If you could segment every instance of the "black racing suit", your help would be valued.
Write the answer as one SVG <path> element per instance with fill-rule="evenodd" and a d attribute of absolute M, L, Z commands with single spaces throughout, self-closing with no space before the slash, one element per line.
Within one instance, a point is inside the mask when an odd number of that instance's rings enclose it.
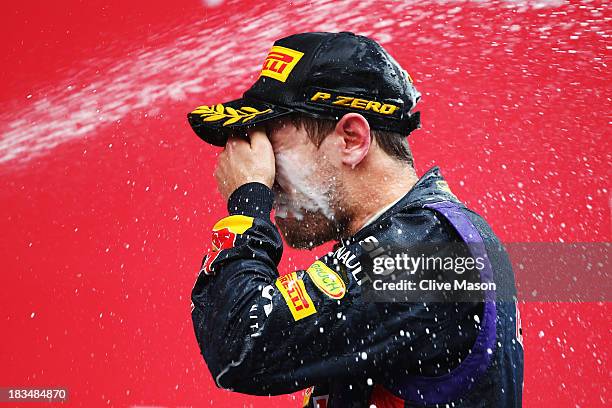
<path fill-rule="evenodd" d="M 457 242 L 475 239 L 484 245 L 489 267 L 479 275 L 507 291 L 514 291 L 514 277 L 506 252 L 484 220 L 461 204 L 450 191 L 436 167 L 425 174 L 403 198 L 375 220 L 305 270 L 279 276 L 277 266 L 282 256 L 282 242 L 278 230 L 270 220 L 273 193 L 262 184 L 249 183 L 236 190 L 228 201 L 229 215 L 213 227 L 213 248 L 206 257 L 192 292 L 192 316 L 196 337 L 204 358 L 218 386 L 238 392 L 257 395 L 277 395 L 305 389 L 304 407 L 426 407 L 441 406 L 464 407 L 521 407 L 523 372 L 523 354 L 518 314 L 515 301 L 495 298 L 495 293 L 483 290 L 476 301 L 418 302 L 372 302 L 363 295 L 365 286 L 372 284 L 373 276 L 360 262 L 364 253 L 391 243 L 411 244 Z"/>

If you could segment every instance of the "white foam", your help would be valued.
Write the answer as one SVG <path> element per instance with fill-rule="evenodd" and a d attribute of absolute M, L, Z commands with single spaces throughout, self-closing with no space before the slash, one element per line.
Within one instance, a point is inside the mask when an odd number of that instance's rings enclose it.
<path fill-rule="evenodd" d="M 330 206 L 329 201 L 331 185 L 322 186 L 313 182 L 313 169 L 305 165 L 299 156 L 294 152 L 279 152 L 275 154 L 276 164 L 276 178 L 279 184 L 285 188 L 289 185 L 292 190 L 292 197 L 298 197 L 299 199 L 290 199 L 283 194 L 277 194 L 276 209 L 276 217 L 284 218 L 290 215 L 299 220 L 303 220 L 303 211 L 318 212 L 324 215 L 329 219 L 333 218 L 334 214 Z"/>
<path fill-rule="evenodd" d="M 255 80 L 260 65 L 268 49 L 277 38 L 292 30 L 294 22 L 286 18 L 282 7 L 269 9 L 262 13 L 260 7 L 245 8 L 243 13 L 229 17 L 225 25 L 207 26 L 207 22 L 189 23 L 157 35 L 154 42 L 158 45 L 126 50 L 125 44 L 115 43 L 99 51 L 96 57 L 84 62 L 85 69 L 56 84 L 28 92 L 26 103 L 18 101 L 19 108 L 0 112 L 0 162 L 23 161 L 47 153 L 61 144 L 90 135 L 95 135 L 103 128 L 122 120 L 129 114 L 135 111 L 149 117 L 162 113 L 161 109 L 167 102 L 193 100 L 192 106 L 221 102 L 206 97 L 205 91 L 214 88 L 213 95 L 238 95 Z M 393 6 L 398 19 L 378 21 L 376 30 L 372 28 L 371 19 L 362 17 L 371 14 L 371 5 L 367 2 L 338 2 L 330 0 L 296 2 L 293 6 L 302 19 L 318 30 L 339 31 L 349 27 L 355 32 L 370 36 L 384 44 L 391 41 L 398 31 L 404 37 L 417 34 L 397 29 L 405 22 L 398 16 L 405 16 L 412 24 L 430 17 L 425 13 L 416 16 L 403 13 L 414 7 L 415 1 L 398 2 Z M 559 6 L 565 4 L 562 0 L 540 1 L 527 0 L 514 1 L 508 0 L 503 4 L 521 9 Z M 101 75 L 99 70 L 107 61 L 114 61 Z M 448 3 L 450 8 L 458 2 L 436 1 L 432 3 Z M 178 117 L 176 121 L 183 121 L 185 117 Z"/>

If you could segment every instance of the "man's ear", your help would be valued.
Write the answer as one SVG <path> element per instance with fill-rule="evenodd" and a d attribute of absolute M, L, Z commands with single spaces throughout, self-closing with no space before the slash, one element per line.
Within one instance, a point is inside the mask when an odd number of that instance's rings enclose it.
<path fill-rule="evenodd" d="M 371 139 L 370 128 L 367 120 L 361 115 L 357 113 L 348 113 L 337 122 L 335 130 L 336 134 L 341 137 L 343 141 L 342 152 L 342 163 L 353 168 L 357 166 L 365 157 L 369 151 L 371 143 Z"/>

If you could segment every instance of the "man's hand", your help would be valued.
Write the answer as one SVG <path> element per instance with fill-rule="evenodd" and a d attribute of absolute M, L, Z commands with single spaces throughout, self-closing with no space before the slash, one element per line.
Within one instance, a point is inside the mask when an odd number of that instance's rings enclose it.
<path fill-rule="evenodd" d="M 230 137 L 227 142 L 224 151 L 219 154 L 218 159 L 217 167 L 214 174 L 217 181 L 219 191 L 226 200 L 238 187 L 250 182 L 259 182 L 271 188 L 275 178 L 275 159 L 272 147 L 265 132 L 260 127 L 249 131 L 249 140 L 236 137 Z"/>

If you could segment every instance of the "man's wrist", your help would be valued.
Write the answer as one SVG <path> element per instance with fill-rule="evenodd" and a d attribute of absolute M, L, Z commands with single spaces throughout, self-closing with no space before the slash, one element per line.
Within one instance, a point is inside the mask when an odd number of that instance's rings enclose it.
<path fill-rule="evenodd" d="M 250 182 L 239 187 L 229 196 L 227 208 L 230 215 L 243 215 L 261 218 L 269 218 L 272 208 L 274 200 L 274 194 L 268 186 L 258 182 Z"/>

